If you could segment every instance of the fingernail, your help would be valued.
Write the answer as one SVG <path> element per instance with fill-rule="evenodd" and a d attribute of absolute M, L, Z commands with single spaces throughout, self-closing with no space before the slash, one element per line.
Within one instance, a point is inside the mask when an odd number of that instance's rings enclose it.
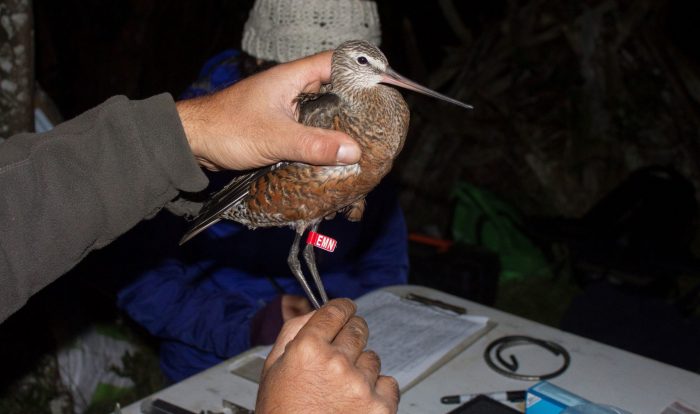
<path fill-rule="evenodd" d="M 341 144 L 338 150 L 336 160 L 337 164 L 347 165 L 354 164 L 358 162 L 360 157 L 360 151 L 358 145 L 346 144 Z"/>

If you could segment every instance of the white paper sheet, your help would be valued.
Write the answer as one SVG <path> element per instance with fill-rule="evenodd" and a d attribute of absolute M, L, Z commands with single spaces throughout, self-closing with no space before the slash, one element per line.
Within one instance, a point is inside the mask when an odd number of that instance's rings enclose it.
<path fill-rule="evenodd" d="M 377 352 L 382 362 L 382 374 L 394 376 L 402 389 L 429 369 L 457 346 L 484 329 L 488 321 L 486 317 L 460 315 L 404 299 L 394 294 L 383 291 L 376 291 L 361 297 L 357 302 L 359 315 L 365 318 L 368 324 L 370 335 L 367 348 Z"/>
<path fill-rule="evenodd" d="M 418 379 L 439 366 L 442 361 L 456 350 L 460 351 L 486 331 L 488 318 L 480 316 L 460 315 L 448 311 L 407 300 L 395 294 L 384 291 L 376 291 L 363 296 L 356 301 L 358 308 L 357 315 L 364 317 L 368 324 L 370 335 L 367 348 L 377 353 L 381 357 L 382 374 L 395 377 L 399 384 L 400 389 L 404 391 Z M 250 379 L 250 366 L 255 365 L 258 371 L 262 365 L 261 360 L 265 358 L 271 349 L 270 345 L 255 350 L 245 358 L 241 358 L 231 365 L 230 370 L 240 376 Z"/>

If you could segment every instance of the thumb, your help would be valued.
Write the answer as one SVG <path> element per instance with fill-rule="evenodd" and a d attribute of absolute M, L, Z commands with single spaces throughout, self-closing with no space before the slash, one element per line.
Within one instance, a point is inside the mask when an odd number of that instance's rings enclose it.
<path fill-rule="evenodd" d="M 287 140 L 284 146 L 278 147 L 279 151 L 276 155 L 279 159 L 303 162 L 314 165 L 346 165 L 358 163 L 361 151 L 356 141 L 346 134 L 338 131 L 306 126 L 295 122 L 289 124 L 290 130 L 288 135 L 294 138 Z"/>

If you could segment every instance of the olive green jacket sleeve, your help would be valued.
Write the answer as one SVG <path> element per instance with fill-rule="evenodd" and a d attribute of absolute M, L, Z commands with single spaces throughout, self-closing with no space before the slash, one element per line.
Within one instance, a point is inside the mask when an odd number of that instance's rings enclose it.
<path fill-rule="evenodd" d="M 207 180 L 191 153 L 172 97 L 166 93 L 141 101 L 135 101 L 122 97 L 116 97 L 44 134 L 20 134 L 0 143 L 0 322 L 26 303 L 29 297 L 72 268 L 92 250 L 106 245 L 140 221 L 152 216 L 164 206 L 177 210 L 185 203 L 175 201 L 181 192 L 197 192 L 206 188 Z"/>

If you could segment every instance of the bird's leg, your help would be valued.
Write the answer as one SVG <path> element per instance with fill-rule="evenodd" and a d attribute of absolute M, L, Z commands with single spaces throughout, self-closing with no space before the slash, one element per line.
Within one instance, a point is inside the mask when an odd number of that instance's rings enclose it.
<path fill-rule="evenodd" d="M 298 256 L 299 250 L 299 244 L 302 232 L 301 234 L 297 229 L 296 235 L 288 256 L 288 264 L 290 269 L 302 287 L 315 309 L 319 309 L 320 305 L 303 274 Z"/>
<path fill-rule="evenodd" d="M 307 266 L 309 269 L 314 280 L 316 286 L 321 298 L 322 304 L 328 303 L 328 297 L 316 266 L 315 255 L 312 244 L 307 244 L 305 248 L 303 253 Z M 311 231 L 316 232 L 318 228 L 319 224 L 317 223 L 312 226 Z"/>

